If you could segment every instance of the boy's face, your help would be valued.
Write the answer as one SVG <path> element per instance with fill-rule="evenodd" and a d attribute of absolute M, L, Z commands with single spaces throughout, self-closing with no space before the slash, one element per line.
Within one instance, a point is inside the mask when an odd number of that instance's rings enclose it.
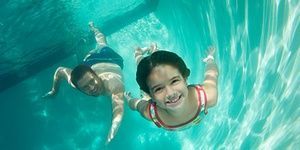
<path fill-rule="evenodd" d="M 79 80 L 78 80 L 77 84 L 78 84 L 77 88 L 82 92 L 88 95 L 93 96 L 97 96 L 101 95 L 102 92 L 103 94 L 103 88 L 102 84 L 103 84 L 101 80 L 96 74 L 90 72 L 86 72 L 83 77 Z"/>
<path fill-rule="evenodd" d="M 147 83 L 150 90 L 150 95 L 159 107 L 169 110 L 174 110 L 182 108 L 183 104 L 186 103 L 186 99 L 188 98 L 188 88 L 186 83 L 186 79 L 183 78 L 178 69 L 170 65 L 158 65 L 152 69 L 152 71 L 148 78 Z"/>

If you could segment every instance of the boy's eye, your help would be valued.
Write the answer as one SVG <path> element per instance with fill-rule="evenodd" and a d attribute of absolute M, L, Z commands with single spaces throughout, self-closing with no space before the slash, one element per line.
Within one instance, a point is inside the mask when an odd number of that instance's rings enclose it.
<path fill-rule="evenodd" d="M 90 84 L 94 84 L 96 82 L 94 80 L 90 80 L 89 83 Z"/>
<path fill-rule="evenodd" d="M 89 88 L 89 86 L 87 85 L 83 87 L 83 89 L 88 90 Z"/>
<path fill-rule="evenodd" d="M 96 80 L 90 80 L 87 85 L 87 87 L 91 86 L 95 86 L 96 84 Z"/>

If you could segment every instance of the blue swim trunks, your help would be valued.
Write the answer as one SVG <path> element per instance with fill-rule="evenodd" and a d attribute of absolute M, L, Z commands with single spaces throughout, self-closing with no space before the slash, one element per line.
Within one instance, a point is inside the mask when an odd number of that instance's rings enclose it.
<path fill-rule="evenodd" d="M 119 65 L 123 70 L 123 58 L 112 49 L 111 48 L 107 46 L 104 46 L 99 48 L 95 50 L 94 50 L 87 55 L 84 59 L 82 63 L 83 64 L 91 67 L 92 65 L 103 62 L 109 63 L 113 63 Z"/>

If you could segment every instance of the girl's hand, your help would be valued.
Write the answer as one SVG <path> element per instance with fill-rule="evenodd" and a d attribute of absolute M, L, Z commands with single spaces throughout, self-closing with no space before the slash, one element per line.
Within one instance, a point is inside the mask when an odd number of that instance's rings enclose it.
<path fill-rule="evenodd" d="M 214 56 L 215 51 L 215 47 L 211 46 L 210 46 L 207 51 L 208 51 L 208 55 Z"/>
<path fill-rule="evenodd" d="M 137 108 L 138 103 L 142 100 L 138 100 L 137 98 L 133 98 L 131 94 L 131 92 L 124 92 L 124 96 L 127 100 L 129 106 L 132 110 L 136 110 Z"/>
<path fill-rule="evenodd" d="M 151 43 L 149 53 L 151 54 L 157 51 L 158 50 L 157 45 L 157 43 Z"/>
<path fill-rule="evenodd" d="M 124 92 L 124 97 L 126 98 L 127 102 L 128 102 L 133 99 L 133 98 L 131 94 L 131 92 Z"/>
<path fill-rule="evenodd" d="M 156 43 L 152 43 L 151 42 L 150 47 L 146 47 L 140 48 L 142 47 L 138 47 L 135 49 L 135 53 L 138 53 L 142 55 L 150 55 L 158 50 L 157 45 Z"/>
<path fill-rule="evenodd" d="M 206 58 L 203 59 L 203 62 L 207 63 L 211 61 L 214 61 L 214 57 L 215 49 L 213 46 L 210 46 L 207 51 L 208 54 Z"/>

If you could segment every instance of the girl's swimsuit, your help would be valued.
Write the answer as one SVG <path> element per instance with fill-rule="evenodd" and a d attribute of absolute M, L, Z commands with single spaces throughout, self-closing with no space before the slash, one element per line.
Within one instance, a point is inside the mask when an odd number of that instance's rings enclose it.
<path fill-rule="evenodd" d="M 207 97 L 205 92 L 202 86 L 198 85 L 194 85 L 195 89 L 196 88 L 198 100 L 198 107 L 197 112 L 193 118 L 184 123 L 177 125 L 172 125 L 174 126 L 167 125 L 162 121 L 158 115 L 156 104 L 152 99 L 150 103 L 148 106 L 149 111 L 149 115 L 153 122 L 159 127 L 161 127 L 167 130 L 180 130 L 185 129 L 194 125 L 198 125 L 201 120 L 207 113 Z"/>

